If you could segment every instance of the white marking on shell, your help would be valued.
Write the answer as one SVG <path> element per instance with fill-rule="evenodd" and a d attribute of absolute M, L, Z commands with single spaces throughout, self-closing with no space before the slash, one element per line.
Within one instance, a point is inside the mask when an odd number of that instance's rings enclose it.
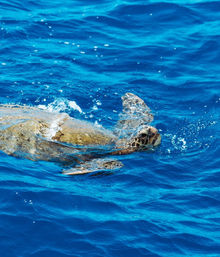
<path fill-rule="evenodd" d="M 65 119 L 68 115 L 66 113 L 62 113 L 58 115 L 57 115 L 55 119 L 53 120 L 52 121 L 49 128 L 46 137 L 47 135 L 47 138 L 51 140 L 56 134 L 60 129 L 61 131 L 61 126 L 64 122 Z"/>

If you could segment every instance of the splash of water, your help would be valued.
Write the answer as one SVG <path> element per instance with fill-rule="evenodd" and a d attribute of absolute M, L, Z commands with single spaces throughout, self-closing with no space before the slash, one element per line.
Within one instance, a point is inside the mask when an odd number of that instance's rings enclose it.
<path fill-rule="evenodd" d="M 56 99 L 51 103 L 47 105 L 38 105 L 39 108 L 45 110 L 49 111 L 50 112 L 71 112 L 72 110 L 77 111 L 81 114 L 83 113 L 83 112 L 81 108 L 75 101 L 71 101 L 63 98 L 59 98 L 57 99 Z"/>

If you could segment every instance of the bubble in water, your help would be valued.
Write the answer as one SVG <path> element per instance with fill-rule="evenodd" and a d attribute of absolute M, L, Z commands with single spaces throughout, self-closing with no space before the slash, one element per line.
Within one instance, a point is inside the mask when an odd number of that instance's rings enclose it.
<path fill-rule="evenodd" d="M 103 104 L 98 100 L 97 99 L 96 104 L 99 106 Z"/>
<path fill-rule="evenodd" d="M 95 104 L 92 108 L 93 111 L 97 111 L 98 109 L 98 108 Z"/>
<path fill-rule="evenodd" d="M 181 137 L 176 137 L 178 136 L 174 135 L 171 140 L 171 142 L 175 149 L 180 150 L 186 150 L 187 148 L 186 140 L 185 139 Z"/>
<path fill-rule="evenodd" d="M 102 125 L 97 122 L 99 121 L 96 121 L 95 120 L 94 125 L 99 128 L 103 128 L 103 126 Z M 100 121 L 102 120 L 98 120 Z"/>
<path fill-rule="evenodd" d="M 182 148 L 181 146 L 182 150 L 185 150 L 187 147 L 186 142 L 184 138 L 178 138 L 178 141 L 182 143 Z"/>

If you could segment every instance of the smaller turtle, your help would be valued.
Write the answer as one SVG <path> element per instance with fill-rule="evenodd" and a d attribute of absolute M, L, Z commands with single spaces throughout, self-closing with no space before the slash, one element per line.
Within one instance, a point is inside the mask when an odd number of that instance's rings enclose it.
<path fill-rule="evenodd" d="M 141 98 L 131 93 L 126 93 L 122 98 L 123 110 L 113 131 L 98 127 L 91 123 L 73 118 L 65 113 L 54 113 L 33 107 L 14 105 L 0 105 L 0 150 L 10 155 L 27 158 L 33 160 L 40 160 L 57 162 L 68 168 L 63 170 L 64 174 L 72 175 L 83 174 L 101 170 L 110 170 L 117 169 L 123 166 L 120 161 L 108 158 L 113 155 L 123 155 L 138 151 L 142 151 L 151 149 L 161 143 L 161 137 L 156 128 L 149 125 L 153 120 L 153 116 L 147 106 Z"/>

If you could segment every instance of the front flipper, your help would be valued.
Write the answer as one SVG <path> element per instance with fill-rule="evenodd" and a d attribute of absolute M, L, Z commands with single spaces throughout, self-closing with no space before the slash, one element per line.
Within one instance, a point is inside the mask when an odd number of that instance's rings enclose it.
<path fill-rule="evenodd" d="M 120 161 L 112 159 L 93 159 L 93 160 L 83 163 L 67 170 L 63 170 L 62 173 L 66 175 L 78 175 L 95 172 L 98 171 L 106 171 L 118 169 L 122 167 L 123 165 Z"/>
<path fill-rule="evenodd" d="M 119 120 L 115 128 L 115 133 L 120 137 L 126 137 L 133 134 L 136 130 L 138 128 L 143 125 L 147 125 L 151 123 L 152 122 L 154 117 L 153 116 L 150 109 L 141 98 L 131 93 L 126 93 L 122 98 L 123 109 L 122 113 L 119 114 Z"/>

